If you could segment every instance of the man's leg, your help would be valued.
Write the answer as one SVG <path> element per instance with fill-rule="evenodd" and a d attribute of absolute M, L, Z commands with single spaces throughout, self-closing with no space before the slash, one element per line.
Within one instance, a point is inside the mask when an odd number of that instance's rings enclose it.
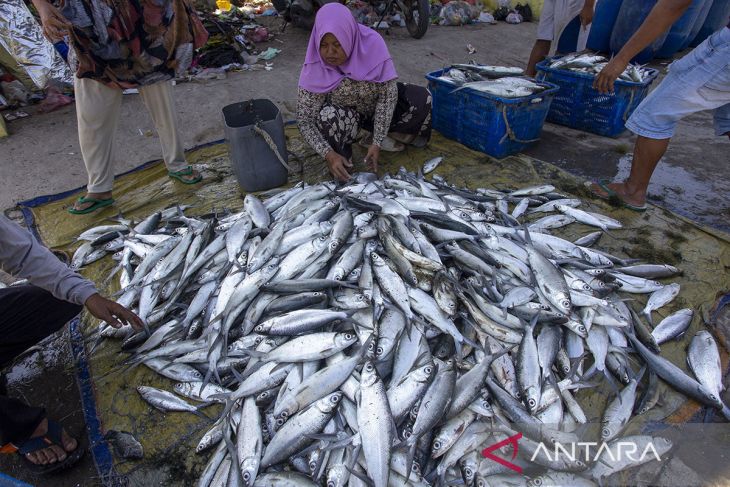
<path fill-rule="evenodd" d="M 21 353 L 60 329 L 71 319 L 81 311 L 81 306 L 56 299 L 49 292 L 33 286 L 14 286 L 0 290 L 0 370 L 9 364 Z M 44 434 L 47 427 L 45 409 L 28 405 L 21 401 L 7 396 L 7 392 L 3 383 L 0 387 L 0 440 L 2 444 L 22 442 L 31 437 Z M 52 447 L 30 455 L 29 459 L 37 463 L 52 463 L 65 458 L 65 452 L 59 447 Z M 66 435 L 64 442 L 68 452 L 76 448 L 77 443 Z"/>
<path fill-rule="evenodd" d="M 641 206 L 645 204 L 648 187 L 651 177 L 657 165 L 666 152 L 671 139 L 653 139 L 641 136 L 638 136 L 634 149 L 634 155 L 629 178 L 623 183 L 613 183 L 608 186 L 618 193 L 623 201 L 635 206 Z"/>
<path fill-rule="evenodd" d="M 715 118 L 716 133 L 720 134 L 723 127 L 730 130 L 728 113 L 724 111 L 730 102 L 730 92 L 726 88 L 730 83 L 730 70 L 726 60 L 730 52 L 730 29 L 725 28 L 709 38 L 684 57 L 672 64 L 668 74 L 658 87 L 639 105 L 627 122 L 626 127 L 638 136 L 634 150 L 634 157 L 629 178 L 621 183 L 612 183 L 607 186 L 623 201 L 635 206 L 644 206 L 650 179 L 659 161 L 665 153 L 677 123 L 684 117 L 703 110 L 716 109 Z M 604 190 L 594 184 L 590 190 L 602 197 L 608 196 Z"/>
<path fill-rule="evenodd" d="M 101 199 L 111 198 L 114 177 L 113 164 L 113 149 L 114 135 L 118 126 L 119 116 L 122 99 L 122 90 L 108 87 L 102 83 L 90 79 L 74 77 L 74 82 L 79 140 L 82 157 L 88 174 L 87 197 Z M 94 203 L 86 202 L 73 205 L 78 211 L 90 207 Z"/>
<path fill-rule="evenodd" d="M 550 51 L 551 45 L 551 40 L 536 40 L 531 52 L 525 74 L 528 76 L 535 76 L 537 72 L 536 69 L 536 64 L 540 62 L 546 58 Z"/>
<path fill-rule="evenodd" d="M 528 76 L 535 76 L 536 72 L 536 64 L 545 59 L 548 55 L 550 51 L 552 41 L 554 37 L 554 28 L 556 4 L 556 0 L 544 0 L 537 31 L 537 37 L 529 58 L 525 74 Z"/>

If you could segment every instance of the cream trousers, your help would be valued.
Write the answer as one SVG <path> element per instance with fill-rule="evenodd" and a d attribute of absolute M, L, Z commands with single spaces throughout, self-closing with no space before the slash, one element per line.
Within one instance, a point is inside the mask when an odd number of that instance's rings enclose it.
<path fill-rule="evenodd" d="M 121 89 L 111 88 L 99 82 L 90 79 L 74 77 L 74 81 L 78 129 L 81 152 L 88 175 L 87 192 L 92 193 L 108 192 L 112 190 L 114 177 L 113 164 L 113 142 L 120 115 L 120 110 L 123 94 Z M 169 171 L 179 171 L 188 167 L 178 129 L 171 84 L 168 80 L 139 88 L 139 92 L 152 118 L 161 143 L 164 161 Z"/>

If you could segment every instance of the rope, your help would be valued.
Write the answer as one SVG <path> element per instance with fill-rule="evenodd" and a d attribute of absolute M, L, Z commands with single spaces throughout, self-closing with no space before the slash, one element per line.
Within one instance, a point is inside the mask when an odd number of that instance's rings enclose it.
<path fill-rule="evenodd" d="M 633 87 L 635 88 L 631 88 L 631 94 L 630 99 L 622 118 L 623 118 L 624 123 L 627 121 L 628 117 L 629 110 L 631 109 L 636 91 L 640 88 L 637 87 Z"/>
<path fill-rule="evenodd" d="M 257 122 L 253 127 L 255 133 L 262 137 L 269 147 L 274 153 L 281 164 L 286 168 L 288 172 L 292 171 L 290 167 L 279 152 L 278 148 L 269 134 L 260 127 Z"/>
<path fill-rule="evenodd" d="M 512 130 L 509 122 L 507 116 L 506 109 L 506 105 L 503 105 L 502 110 L 502 116 L 505 123 L 506 128 L 506 132 L 500 141 L 500 144 L 503 143 L 506 137 L 509 137 L 510 140 L 520 143 L 527 144 L 539 141 L 539 138 L 532 139 L 528 140 L 522 140 L 517 138 Z"/>

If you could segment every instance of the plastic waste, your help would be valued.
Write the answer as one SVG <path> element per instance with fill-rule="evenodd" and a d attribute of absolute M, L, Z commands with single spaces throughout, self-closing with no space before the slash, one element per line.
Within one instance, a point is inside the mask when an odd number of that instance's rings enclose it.
<path fill-rule="evenodd" d="M 8 101 L 10 105 L 25 105 L 28 103 L 30 94 L 19 80 L 13 80 L 11 81 L 4 81 L 0 82 L 0 88 Z"/>
<path fill-rule="evenodd" d="M 523 20 L 522 16 L 519 13 L 515 12 L 511 12 L 511 13 L 507 15 L 505 21 L 510 24 L 518 24 L 522 22 Z"/>
<path fill-rule="evenodd" d="M 270 60 L 277 56 L 281 51 L 280 49 L 272 48 L 274 47 L 269 47 L 268 49 L 258 54 L 258 59 L 266 60 Z"/>
<path fill-rule="evenodd" d="M 227 12 L 231 10 L 232 6 L 231 2 L 228 0 L 216 0 L 216 5 L 218 9 L 222 11 Z"/>
<path fill-rule="evenodd" d="M 478 22 L 483 23 L 495 24 L 497 22 L 496 21 L 493 15 L 487 12 L 481 12 L 479 18 L 478 17 Z"/>

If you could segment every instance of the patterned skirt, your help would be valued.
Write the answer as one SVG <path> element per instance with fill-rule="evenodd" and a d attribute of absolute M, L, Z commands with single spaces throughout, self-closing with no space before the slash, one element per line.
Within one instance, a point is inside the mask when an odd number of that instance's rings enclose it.
<path fill-rule="evenodd" d="M 430 139 L 431 131 L 431 96 L 427 89 L 421 86 L 398 83 L 398 99 L 388 132 L 417 136 L 416 139 L 424 143 Z M 327 103 L 320 109 L 320 115 L 317 125 L 319 130 L 335 152 L 349 159 L 352 155 L 352 146 L 361 128 L 372 132 L 374 128 L 372 117 L 366 117 L 361 114 L 353 107 L 342 107 Z"/>

